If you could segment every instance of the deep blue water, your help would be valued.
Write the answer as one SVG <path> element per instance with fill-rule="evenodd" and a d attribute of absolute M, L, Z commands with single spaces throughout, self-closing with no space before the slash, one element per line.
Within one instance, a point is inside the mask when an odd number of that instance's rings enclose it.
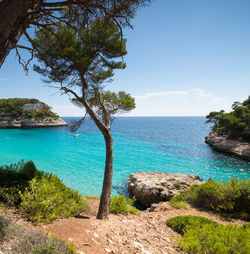
<path fill-rule="evenodd" d="M 204 138 L 210 130 L 210 126 L 205 124 L 205 118 L 201 117 L 121 117 L 114 120 L 112 127 L 114 142 L 114 163 L 113 190 L 114 194 L 124 189 L 124 179 L 129 177 L 129 173 L 140 171 L 159 171 L 175 173 L 196 174 L 205 180 L 211 177 L 219 181 L 227 181 L 233 177 L 249 179 L 250 175 L 250 163 L 243 160 L 214 151 L 204 142 Z M 105 147 L 103 138 L 91 120 L 87 120 L 78 131 L 79 135 L 76 139 L 67 127 L 44 129 L 38 129 L 22 130 L 18 129 L 6 130 L 0 130 L 0 165 L 8 164 L 22 160 L 33 160 L 39 169 L 57 174 L 68 186 L 78 190 L 83 194 L 100 194 L 104 170 Z M 68 123 L 73 119 L 64 118 Z"/>

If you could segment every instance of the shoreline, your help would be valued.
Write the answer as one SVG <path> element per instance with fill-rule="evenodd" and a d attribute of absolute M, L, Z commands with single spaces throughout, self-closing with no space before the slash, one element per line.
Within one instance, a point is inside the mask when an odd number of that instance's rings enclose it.
<path fill-rule="evenodd" d="M 250 143 L 246 142 L 238 141 L 230 139 L 226 136 L 219 136 L 216 132 L 212 131 L 205 138 L 205 143 L 206 143 L 215 150 L 241 158 L 245 160 L 250 161 Z"/>
<path fill-rule="evenodd" d="M 61 118 L 57 119 L 53 119 L 49 118 L 51 119 L 38 120 L 30 119 L 17 119 L 19 120 L 13 119 L 7 119 L 1 120 L 0 118 L 0 129 L 25 129 L 42 128 L 59 127 L 68 126 L 68 123 L 67 123 L 62 119 Z"/>

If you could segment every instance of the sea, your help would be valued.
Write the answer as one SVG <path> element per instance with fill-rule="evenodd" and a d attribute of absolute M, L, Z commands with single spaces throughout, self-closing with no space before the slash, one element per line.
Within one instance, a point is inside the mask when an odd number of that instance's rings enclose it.
<path fill-rule="evenodd" d="M 233 176 L 242 179 L 250 179 L 250 162 L 212 150 L 204 141 L 205 137 L 211 129 L 211 125 L 205 123 L 205 117 L 118 117 L 113 120 L 112 129 L 114 140 L 114 169 L 112 195 L 126 193 L 126 182 L 130 174 L 141 171 L 159 171 L 172 173 L 195 174 L 204 180 L 211 178 L 220 181 L 228 182 Z M 78 191 L 83 195 L 87 194 L 100 195 L 103 180 L 105 159 L 105 145 L 103 137 L 94 124 L 90 119 L 86 119 L 78 131 L 79 136 L 75 137 L 68 127 L 41 129 L 0 129 L 0 165 L 8 165 L 23 160 L 30 160 L 34 161 L 38 169 L 58 175 L 66 185 Z M 64 120 L 69 123 L 80 118 L 65 117 Z"/>

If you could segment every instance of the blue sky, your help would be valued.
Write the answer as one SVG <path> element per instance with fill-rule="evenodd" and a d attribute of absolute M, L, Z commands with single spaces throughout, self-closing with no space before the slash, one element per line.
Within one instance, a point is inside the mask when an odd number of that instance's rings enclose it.
<path fill-rule="evenodd" d="M 106 88 L 114 91 L 125 90 L 136 98 L 137 108 L 127 115 L 136 116 L 203 116 L 214 110 L 224 109 L 229 111 L 231 104 L 235 101 L 241 101 L 247 98 L 250 94 L 250 0 L 153 0 L 148 7 L 140 9 L 136 17 L 133 21 L 134 30 L 125 29 L 128 54 L 125 58 L 127 68 L 121 71 L 117 71 L 114 77 L 114 81 Z M 51 88 L 42 82 L 40 76 L 31 70 L 27 76 L 18 63 L 13 51 L 6 60 L 0 71 L 0 87 L 1 91 L 0 98 L 19 97 L 37 98 L 49 104 L 58 113 L 62 116 L 77 116 L 82 115 L 82 111 L 70 103 L 67 96 L 61 96 L 56 89 Z"/>

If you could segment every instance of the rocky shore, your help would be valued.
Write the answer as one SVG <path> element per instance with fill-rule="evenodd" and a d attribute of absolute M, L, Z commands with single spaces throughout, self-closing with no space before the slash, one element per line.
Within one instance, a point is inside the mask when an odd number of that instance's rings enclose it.
<path fill-rule="evenodd" d="M 205 142 L 210 145 L 213 149 L 229 154 L 231 154 L 244 159 L 250 161 L 250 143 L 246 142 L 243 142 L 230 139 L 226 136 L 219 136 L 216 132 L 212 131 L 211 131 L 205 139 Z"/>
<path fill-rule="evenodd" d="M 68 125 L 63 119 L 59 118 L 58 119 L 48 118 L 42 120 L 28 119 L 12 119 L 9 117 L 0 117 L 0 129 L 4 129 L 23 128 L 38 128 L 57 127 L 66 126 Z"/>
<path fill-rule="evenodd" d="M 191 186 L 195 184 L 201 185 L 200 184 L 204 183 L 202 179 L 199 178 L 199 176 L 190 174 L 186 175 L 178 173 L 172 174 L 173 173 L 153 172 L 140 172 L 130 175 L 128 182 L 128 190 L 143 206 L 147 208 L 151 206 L 151 204 L 161 202 L 168 201 L 174 196 L 184 191 Z"/>

